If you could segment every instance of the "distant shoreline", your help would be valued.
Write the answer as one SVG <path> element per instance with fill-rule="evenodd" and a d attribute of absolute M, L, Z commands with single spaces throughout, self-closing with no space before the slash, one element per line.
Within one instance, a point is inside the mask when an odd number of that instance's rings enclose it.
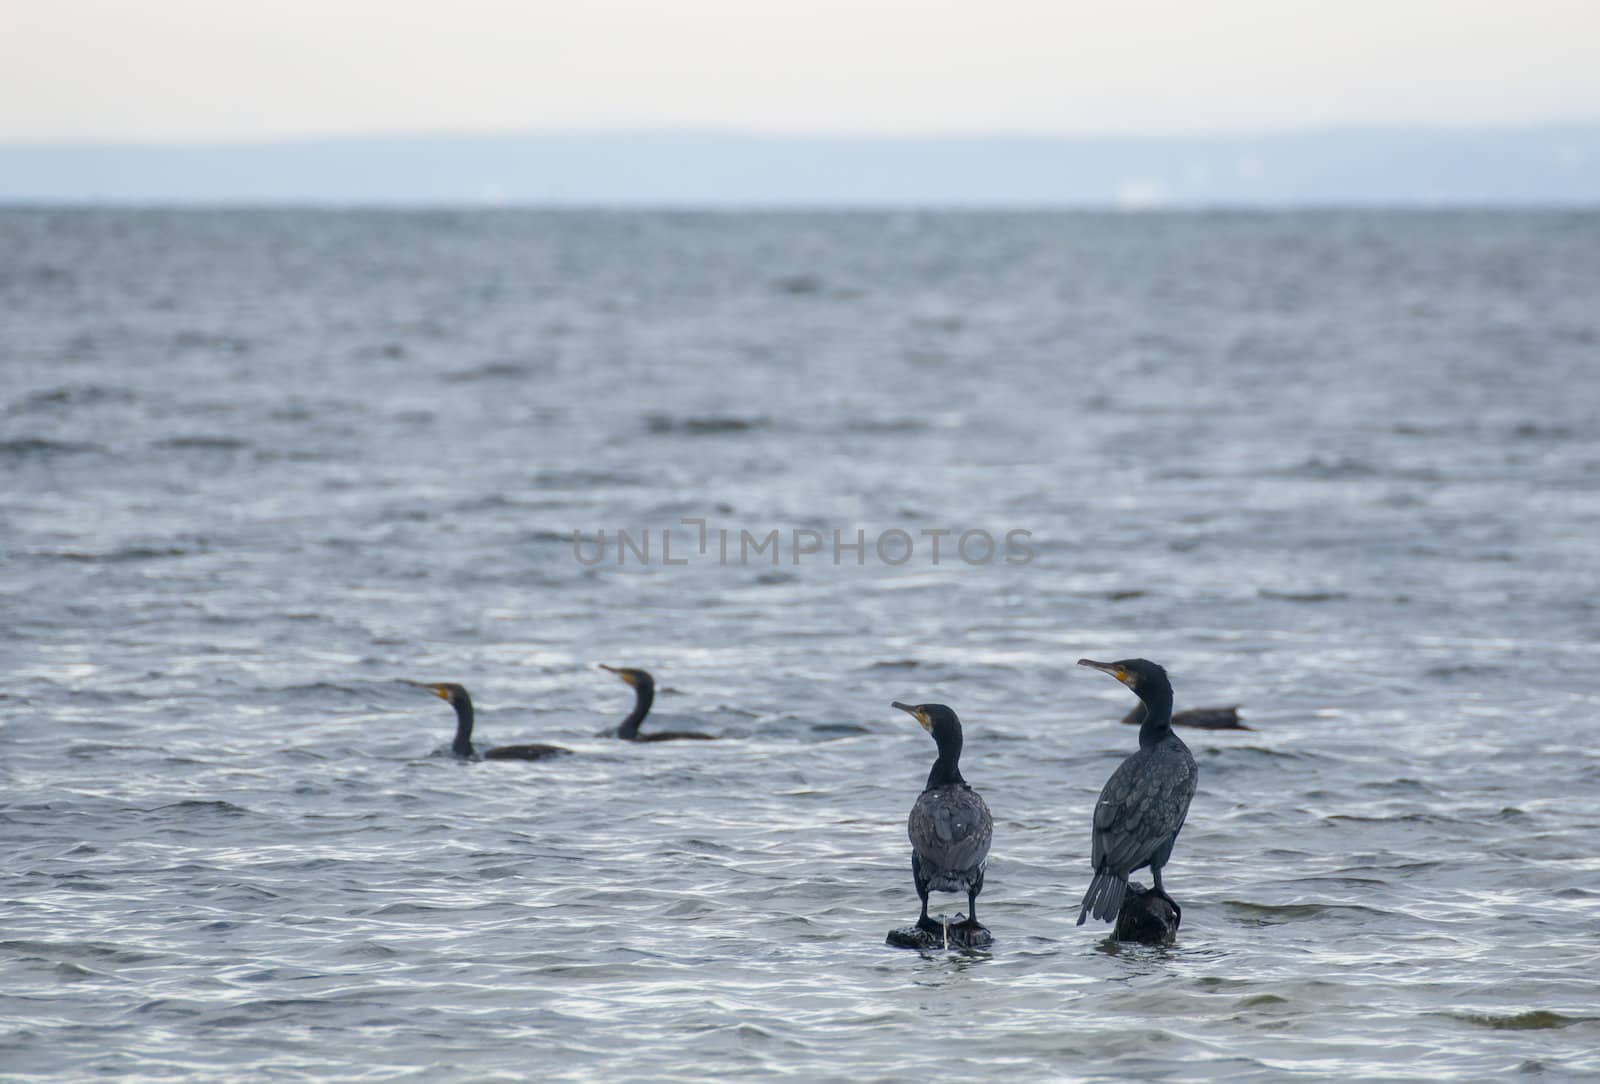
<path fill-rule="evenodd" d="M 562 209 L 752 209 L 1140 210 L 1581 208 L 1600 205 L 1600 123 L 1488 128 L 1336 128 L 1248 135 L 1148 137 L 762 135 L 732 132 L 678 131 L 371 136 L 212 144 L 0 144 L 0 204 L 441 207 L 520 207 Z"/>

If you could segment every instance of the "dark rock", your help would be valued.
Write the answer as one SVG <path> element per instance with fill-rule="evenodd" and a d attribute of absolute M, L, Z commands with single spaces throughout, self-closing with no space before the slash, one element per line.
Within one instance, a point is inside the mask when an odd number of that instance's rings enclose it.
<path fill-rule="evenodd" d="M 939 926 L 934 932 L 915 925 L 890 930 L 885 941 L 888 946 L 928 950 L 987 948 L 993 942 L 989 930 L 978 923 L 967 921 L 964 914 L 958 913 L 954 920 L 945 915 L 933 916 L 933 922 Z"/>
<path fill-rule="evenodd" d="M 1182 918 L 1168 899 L 1131 881 L 1127 887 L 1116 922 L 1115 936 L 1118 941 L 1134 942 L 1146 944 L 1166 944 L 1174 940 Z"/>

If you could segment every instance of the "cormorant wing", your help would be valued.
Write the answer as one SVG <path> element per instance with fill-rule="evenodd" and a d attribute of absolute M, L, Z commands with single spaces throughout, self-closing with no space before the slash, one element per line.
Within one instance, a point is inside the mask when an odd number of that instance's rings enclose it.
<path fill-rule="evenodd" d="M 1153 754 L 1141 752 L 1128 757 L 1105 784 L 1093 813 L 1092 866 L 1096 870 L 1106 867 L 1123 876 L 1148 863 L 1151 856 L 1182 827 L 1197 784 L 1197 770 L 1190 755 L 1163 755 L 1161 750 Z"/>
<path fill-rule="evenodd" d="M 992 840 L 992 817 L 981 796 L 969 787 L 957 786 L 925 791 L 914 805 L 908 825 L 908 833 L 915 849 L 921 858 L 944 870 L 963 871 L 975 868 L 986 859 Z"/>

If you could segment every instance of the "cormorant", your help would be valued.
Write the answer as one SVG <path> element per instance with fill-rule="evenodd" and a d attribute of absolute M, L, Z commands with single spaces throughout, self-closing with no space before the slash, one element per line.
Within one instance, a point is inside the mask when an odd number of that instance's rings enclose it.
<path fill-rule="evenodd" d="M 1171 726 L 1211 730 L 1254 730 L 1239 719 L 1239 706 L 1184 709 L 1174 713 L 1171 720 Z M 1141 702 L 1128 711 L 1121 721 L 1125 725 L 1142 725 L 1146 717 L 1146 708 Z"/>
<path fill-rule="evenodd" d="M 458 757 L 469 758 L 479 754 L 483 759 L 502 760 L 534 760 L 571 753 L 566 748 L 543 744 L 532 744 L 492 747 L 477 754 L 471 741 L 475 717 L 473 704 L 468 692 L 462 685 L 454 683 L 426 683 L 410 682 L 430 691 L 453 706 L 457 719 L 457 727 L 451 751 Z"/>
<path fill-rule="evenodd" d="M 1093 816 L 1092 861 L 1094 876 L 1082 902 L 1078 926 L 1090 915 L 1101 921 L 1116 921 L 1131 872 L 1149 865 L 1156 894 L 1170 903 L 1180 923 L 1181 908 L 1162 887 L 1161 868 L 1167 863 L 1196 788 L 1198 770 L 1190 751 L 1171 729 L 1172 687 L 1163 667 L 1141 658 L 1108 663 L 1079 659 L 1079 664 L 1107 672 L 1134 691 L 1148 711 L 1139 734 L 1140 749 L 1123 761 L 1102 789 Z"/>
<path fill-rule="evenodd" d="M 623 681 L 635 689 L 636 699 L 634 708 L 618 727 L 616 737 L 631 741 L 652 742 L 675 740 L 715 740 L 712 735 L 695 732 L 673 731 L 657 732 L 641 734 L 638 729 L 651 708 L 654 694 L 654 682 L 651 674 L 644 670 L 614 667 L 600 663 L 600 668 L 616 674 Z"/>
<path fill-rule="evenodd" d="M 897 701 L 891 705 L 912 715 L 933 737 L 939 751 L 924 788 L 914 804 L 908 820 L 908 834 L 913 847 L 912 872 L 922 909 L 916 926 L 932 934 L 940 934 L 943 928 L 928 917 L 929 891 L 967 893 L 969 914 L 960 927 L 981 931 L 976 915 L 976 898 L 982 890 L 993 825 L 991 814 L 981 796 L 966 783 L 958 767 L 963 741 L 960 721 L 953 709 L 941 704 L 908 705 Z"/>

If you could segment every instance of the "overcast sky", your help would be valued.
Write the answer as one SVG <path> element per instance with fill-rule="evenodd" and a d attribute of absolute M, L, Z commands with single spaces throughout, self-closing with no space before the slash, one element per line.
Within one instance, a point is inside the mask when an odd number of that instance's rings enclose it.
<path fill-rule="evenodd" d="M 887 132 L 1190 133 L 1373 123 L 1467 124 L 1600 119 L 1600 0 L 962 0 L 358 0 L 0 0 L 0 140 L 208 140 L 383 132 L 696 126 L 769 131 Z"/>

